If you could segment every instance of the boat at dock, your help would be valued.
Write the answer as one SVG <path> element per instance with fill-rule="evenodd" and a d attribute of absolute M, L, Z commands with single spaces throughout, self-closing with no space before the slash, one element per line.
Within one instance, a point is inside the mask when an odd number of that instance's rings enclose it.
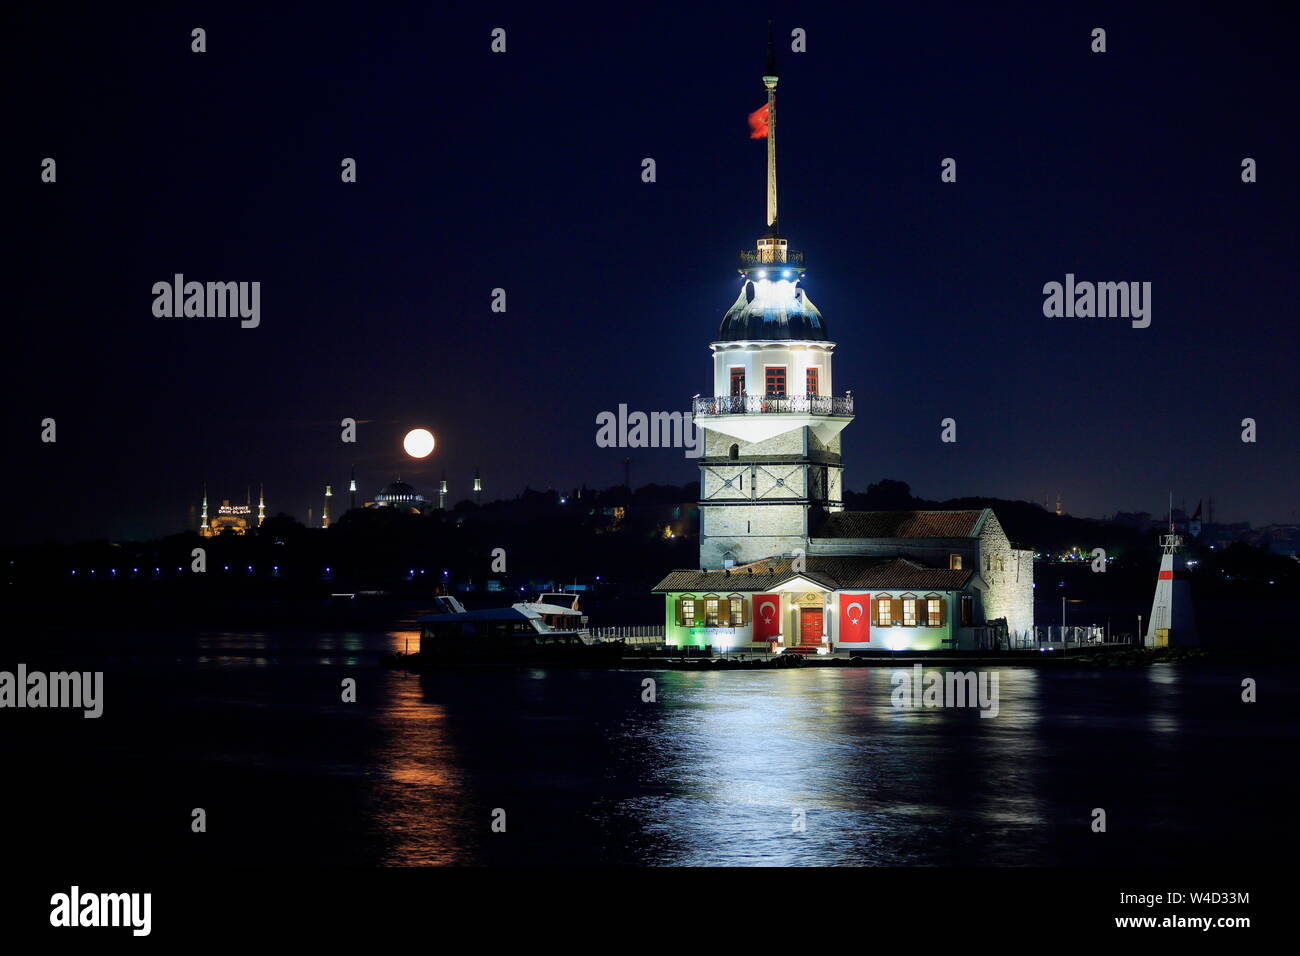
<path fill-rule="evenodd" d="M 468 611 L 453 597 L 440 598 L 436 612 L 419 616 L 420 644 L 415 654 L 395 656 L 394 663 L 412 667 L 502 667 L 573 665 L 597 666 L 616 662 L 623 657 L 624 642 L 600 640 L 590 635 L 574 594 L 542 594 L 536 601 L 520 602 L 508 607 Z"/>

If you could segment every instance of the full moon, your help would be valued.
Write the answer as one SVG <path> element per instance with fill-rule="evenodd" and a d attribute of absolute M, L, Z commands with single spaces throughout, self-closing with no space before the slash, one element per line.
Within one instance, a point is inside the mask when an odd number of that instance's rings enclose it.
<path fill-rule="evenodd" d="M 403 440 L 403 448 L 410 457 L 419 459 L 427 457 L 434 450 L 435 442 L 433 434 L 426 429 L 419 428 L 408 431 Z"/>

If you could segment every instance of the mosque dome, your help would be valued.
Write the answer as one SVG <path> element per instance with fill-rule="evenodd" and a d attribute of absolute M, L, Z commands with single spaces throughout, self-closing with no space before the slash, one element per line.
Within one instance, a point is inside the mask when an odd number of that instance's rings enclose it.
<path fill-rule="evenodd" d="M 747 341 L 826 341 L 828 337 L 820 312 L 809 299 L 797 279 L 786 279 L 780 274 L 784 271 L 780 264 L 771 269 L 778 277 L 774 279 L 747 277 L 738 298 L 723 317 L 717 340 L 724 342 Z"/>
<path fill-rule="evenodd" d="M 376 496 L 375 500 L 377 504 L 410 507 L 417 507 L 425 500 L 417 489 L 407 483 L 397 480 L 384 487 Z"/>

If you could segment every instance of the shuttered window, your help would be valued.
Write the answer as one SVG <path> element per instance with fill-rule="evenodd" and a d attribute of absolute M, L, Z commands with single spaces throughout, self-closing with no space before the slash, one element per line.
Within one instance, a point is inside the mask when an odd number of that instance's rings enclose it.
<path fill-rule="evenodd" d="M 814 367 L 806 369 L 806 393 L 809 397 L 818 395 L 818 369 Z"/>
<path fill-rule="evenodd" d="M 883 596 L 876 599 L 876 622 L 877 626 L 887 627 L 893 625 L 894 601 L 889 597 Z"/>
<path fill-rule="evenodd" d="M 732 368 L 730 371 L 730 395 L 733 397 L 743 397 L 745 393 L 745 372 L 744 368 Z"/>
<path fill-rule="evenodd" d="M 697 602 L 693 596 L 683 596 L 678 599 L 678 606 L 677 623 L 682 626 L 690 627 L 695 625 L 696 606 Z"/>
<path fill-rule="evenodd" d="M 786 384 L 786 374 L 787 370 L 785 366 L 769 366 L 765 369 L 766 375 L 765 387 L 767 395 L 773 397 L 785 397 L 787 393 Z"/>
<path fill-rule="evenodd" d="M 915 596 L 907 595 L 902 598 L 902 620 L 903 626 L 910 627 L 918 626 L 918 602 Z"/>
<path fill-rule="evenodd" d="M 942 626 L 945 622 L 945 602 L 943 598 L 937 595 L 927 595 L 924 600 L 924 618 L 923 622 L 925 626 L 934 627 Z"/>

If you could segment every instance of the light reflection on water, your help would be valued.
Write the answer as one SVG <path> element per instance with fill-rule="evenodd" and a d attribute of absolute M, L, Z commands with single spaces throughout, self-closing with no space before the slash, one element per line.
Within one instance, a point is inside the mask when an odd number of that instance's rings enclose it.
<path fill-rule="evenodd" d="M 797 671 L 441 673 L 420 678 L 421 693 L 404 687 L 394 713 L 415 717 L 428 707 L 439 719 L 400 729 L 388 756 L 400 765 L 412 759 L 433 781 L 419 808 L 424 817 L 405 824 L 418 840 L 398 845 L 391 862 L 445 862 L 448 840 L 459 841 L 468 857 L 484 862 L 748 865 L 1052 864 L 1116 862 L 1088 828 L 1092 807 L 1106 806 L 1131 828 L 1138 817 L 1156 824 L 1139 840 L 1112 840 L 1142 862 L 1146 846 L 1177 833 L 1180 846 L 1198 823 L 1193 793 L 1206 795 L 1184 747 L 1170 748 L 1170 730 L 1179 727 L 1179 677 L 1138 670 L 1073 672 L 1001 668 L 999 716 L 980 719 L 977 709 L 896 709 L 890 703 L 892 669 L 809 668 Z M 488 808 L 499 805 L 545 834 L 485 836 Z M 657 703 L 640 702 L 641 680 L 649 675 L 658 683 Z M 469 769 L 453 784 L 443 761 Z M 1211 734 L 1239 733 L 1206 720 L 1201 729 Z M 799 811 L 806 827 L 801 833 L 791 825 Z"/>
<path fill-rule="evenodd" d="M 160 635 L 91 648 L 108 666 L 108 709 L 96 747 L 86 753 L 72 727 L 43 721 L 0 742 L 0 758 L 29 768 L 31 814 L 70 815 L 84 775 L 116 780 L 105 813 L 123 821 L 120 838 L 161 857 L 193 863 L 196 843 L 170 835 L 160 794 L 184 802 L 201 791 L 220 817 L 239 820 L 200 848 L 206 862 L 422 865 L 1129 865 L 1235 859 L 1242 846 L 1265 846 L 1294 837 L 1297 788 L 1279 755 L 1295 752 L 1296 672 L 1259 672 L 1260 704 L 1240 703 L 1240 667 L 1170 666 L 1107 669 L 999 668 L 999 715 L 985 720 L 976 709 L 896 709 L 890 702 L 896 668 L 808 668 L 776 671 L 533 670 L 408 673 L 379 668 L 378 655 L 415 646 L 416 632 L 317 634 L 268 632 Z M 1088 828 L 1094 807 L 1106 808 L 1112 831 L 1101 838 Z M 357 679 L 357 703 L 340 701 L 340 680 Z M 491 832 L 492 813 L 505 810 L 507 832 Z M 641 700 L 646 677 L 656 681 L 656 702 Z M 55 756 L 73 751 L 84 754 L 75 765 Z"/>

